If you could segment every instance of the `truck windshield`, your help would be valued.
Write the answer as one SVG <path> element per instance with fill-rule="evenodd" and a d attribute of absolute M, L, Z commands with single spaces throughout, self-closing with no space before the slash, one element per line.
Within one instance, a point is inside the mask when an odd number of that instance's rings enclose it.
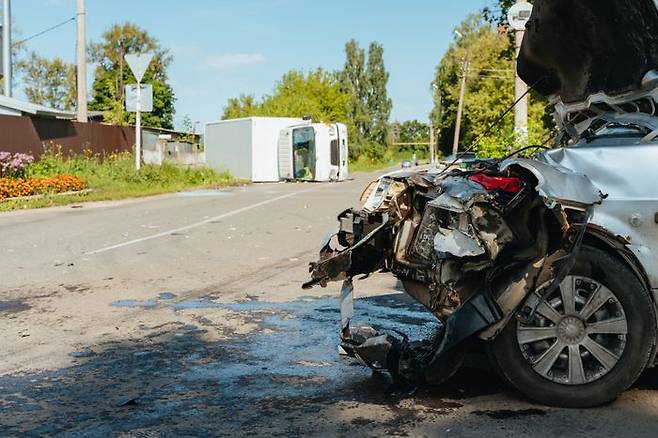
<path fill-rule="evenodd" d="M 313 180 L 315 173 L 315 133 L 312 127 L 293 128 L 292 140 L 293 146 L 294 170 L 294 176 L 296 179 L 309 180 Z"/>

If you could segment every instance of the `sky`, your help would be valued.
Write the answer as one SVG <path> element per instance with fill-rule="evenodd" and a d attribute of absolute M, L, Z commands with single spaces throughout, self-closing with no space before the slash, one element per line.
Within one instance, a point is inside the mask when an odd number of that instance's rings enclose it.
<path fill-rule="evenodd" d="M 98 41 L 104 31 L 113 24 L 130 21 L 144 28 L 170 50 L 174 59 L 168 73 L 177 100 L 175 122 L 178 128 L 186 115 L 202 124 L 218 119 L 228 98 L 244 94 L 254 94 L 258 97 L 271 92 L 276 82 L 286 72 L 292 69 L 308 71 L 320 67 L 331 71 L 341 69 L 345 60 L 344 43 L 353 37 L 365 48 L 372 40 L 383 44 L 385 64 L 390 74 L 388 92 L 393 101 L 392 120 L 427 119 L 432 106 L 430 87 L 435 68 L 454 36 L 453 29 L 469 14 L 495 2 L 491 0 L 335 0 L 327 2 L 290 0 L 87 0 L 87 41 Z M 26 38 L 75 16 L 76 0 L 13 0 L 12 5 L 12 20 L 19 39 Z M 75 62 L 75 23 L 71 22 L 27 42 L 26 49 L 47 57 L 58 56 L 69 62 Z M 22 98 L 20 83 L 13 95 Z M 94 69 L 89 66 L 90 86 Z"/>

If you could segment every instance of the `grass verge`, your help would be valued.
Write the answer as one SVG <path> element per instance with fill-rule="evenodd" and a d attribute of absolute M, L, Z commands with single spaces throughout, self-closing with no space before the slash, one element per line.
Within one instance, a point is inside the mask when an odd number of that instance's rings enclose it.
<path fill-rule="evenodd" d="M 98 156 L 80 155 L 65 157 L 60 153 L 50 153 L 44 155 L 27 169 L 27 177 L 48 177 L 65 174 L 78 176 L 84 180 L 87 188 L 93 190 L 88 193 L 63 196 L 47 196 L 38 199 L 18 200 L 7 200 L 0 202 L 0 212 L 19 209 L 47 207 L 93 201 L 114 200 L 154 195 L 196 188 L 217 188 L 241 184 L 245 182 L 236 179 L 226 172 L 217 172 L 208 168 L 189 168 L 166 163 L 160 166 L 144 165 L 139 173 L 135 172 L 133 156 L 129 153 L 112 154 L 102 159 Z"/>

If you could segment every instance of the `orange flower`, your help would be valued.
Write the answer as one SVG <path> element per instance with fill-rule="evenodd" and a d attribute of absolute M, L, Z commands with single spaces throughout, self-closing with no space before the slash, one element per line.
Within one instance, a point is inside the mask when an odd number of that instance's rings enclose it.
<path fill-rule="evenodd" d="M 85 188 L 85 182 L 79 177 L 72 175 L 59 175 L 55 177 L 43 178 L 0 178 L 0 200 L 8 198 L 34 195 L 39 194 L 51 194 L 60 193 L 68 191 L 79 191 Z"/>

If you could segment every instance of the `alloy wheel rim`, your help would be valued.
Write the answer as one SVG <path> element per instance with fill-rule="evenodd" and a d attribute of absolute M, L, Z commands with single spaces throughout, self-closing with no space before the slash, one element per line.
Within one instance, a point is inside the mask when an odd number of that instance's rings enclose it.
<path fill-rule="evenodd" d="M 517 342 L 525 359 L 529 362 L 533 370 L 544 378 L 561 384 L 576 385 L 590 383 L 601 378 L 612 370 L 620 359 L 625 348 L 628 325 L 622 305 L 612 291 L 598 281 L 586 277 L 570 275 L 565 278 L 555 292 L 544 299 L 536 292 L 529 297 L 521 310 L 521 314 L 529 315 L 532 308 L 537 308 L 533 318 L 527 325 L 517 321 Z"/>

